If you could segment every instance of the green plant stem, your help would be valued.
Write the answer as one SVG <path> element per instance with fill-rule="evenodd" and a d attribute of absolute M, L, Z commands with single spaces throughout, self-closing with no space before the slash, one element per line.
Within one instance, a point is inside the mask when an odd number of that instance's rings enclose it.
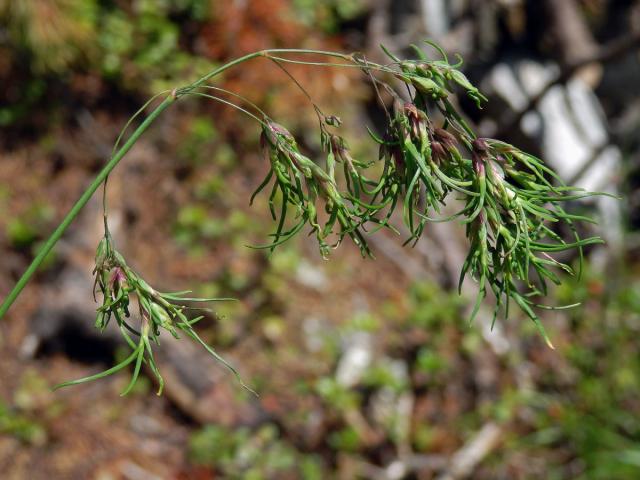
<path fill-rule="evenodd" d="M 106 178 L 159 115 L 175 101 L 175 97 L 170 95 L 152 111 L 133 133 L 130 137 L 99 173 L 55 230 L 47 240 L 22 276 L 0 306 L 0 318 L 1 320 L 49 253 L 64 233 Z"/>
<path fill-rule="evenodd" d="M 334 52 L 306 49 L 268 49 L 245 55 L 223 65 L 207 74 L 192 84 L 188 86 L 174 90 L 171 95 L 167 96 L 163 102 L 156 107 L 138 127 L 127 141 L 113 156 L 92 182 L 45 243 L 19 280 L 0 306 L 0 318 L 1 320 L 52 249 L 92 196 L 126 154 L 130 150 L 140 137 L 162 112 L 181 96 L 188 94 L 214 77 L 235 66 L 255 58 L 263 57 L 268 58 L 270 54 L 286 54 L 290 53 L 322 55 L 349 61 L 353 61 L 350 56 Z"/>
<path fill-rule="evenodd" d="M 351 57 L 347 55 L 338 53 L 319 50 L 307 49 L 268 49 L 248 54 L 223 65 L 207 74 L 183 90 L 184 91 L 189 91 L 202 85 L 212 78 L 233 67 L 239 64 L 252 59 L 260 57 L 269 58 L 270 54 L 285 54 L 289 53 L 302 54 L 308 54 L 325 56 L 343 59 L 341 60 L 352 61 Z"/>

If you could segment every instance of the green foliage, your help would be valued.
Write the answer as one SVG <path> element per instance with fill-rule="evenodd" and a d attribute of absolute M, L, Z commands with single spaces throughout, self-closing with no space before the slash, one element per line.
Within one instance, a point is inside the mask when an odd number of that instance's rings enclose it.
<path fill-rule="evenodd" d="M 63 71 L 67 66 L 90 54 L 95 41 L 95 28 L 98 17 L 98 2 L 94 0 L 51 0 L 47 1 L 37 0 L 26 2 L 19 0 L 0 0 L 0 22 L 8 24 L 7 32 L 10 40 L 20 47 L 17 51 L 26 50 L 34 70 L 39 73 Z M 50 28 L 53 24 L 57 28 Z"/>
<path fill-rule="evenodd" d="M 204 240 L 217 239 L 228 233 L 224 220 L 212 217 L 206 208 L 200 205 L 187 205 L 179 211 L 176 219 L 175 232 L 175 237 L 180 244 L 194 248 Z"/>
<path fill-rule="evenodd" d="M 29 115 L 36 104 L 43 98 L 46 93 L 46 79 L 39 78 L 30 78 L 24 82 L 19 91 L 19 100 L 5 105 L 0 105 L 0 127 L 9 126 L 23 119 Z"/>
<path fill-rule="evenodd" d="M 491 418 L 503 424 L 509 436 L 492 457 L 498 462 L 494 470 L 487 466 L 483 474 L 487 478 L 498 478 L 508 470 L 511 457 L 518 464 L 523 456 L 544 466 L 545 478 L 609 479 L 634 479 L 639 471 L 637 446 L 640 439 L 637 393 L 639 386 L 640 368 L 635 331 L 638 327 L 638 283 L 619 279 L 624 287 L 611 296 L 602 289 L 606 279 L 586 269 L 584 281 L 569 281 L 559 292 L 560 300 L 566 302 L 591 301 L 586 312 L 574 314 L 573 342 L 558 345 L 559 352 L 547 366 L 538 365 L 534 368 L 542 378 L 536 382 L 537 389 L 515 390 L 505 378 L 494 401 L 485 405 L 472 402 L 458 423 L 449 417 L 440 419 L 447 409 L 441 403 L 436 410 L 438 416 L 429 422 L 412 416 L 411 443 L 417 451 L 437 451 L 440 428 L 444 427 L 448 435 L 464 437 L 469 430 Z M 317 380 L 317 389 L 332 416 L 348 419 L 348 412 L 368 412 L 370 405 L 361 393 L 364 385 L 371 389 L 369 398 L 386 389 L 415 396 L 417 402 L 437 399 L 452 387 L 451 368 L 461 369 L 460 359 L 470 354 L 464 346 L 477 336 L 477 330 L 469 328 L 461 312 L 460 298 L 443 291 L 434 283 L 424 282 L 413 285 L 407 295 L 408 301 L 404 311 L 385 314 L 385 325 L 395 333 L 418 328 L 429 332 L 429 338 L 411 359 L 408 368 L 413 374 L 411 384 L 398 382 L 398 376 L 380 375 L 380 366 L 388 365 L 388 361 L 372 363 L 365 372 L 361 384 L 349 388 L 339 385 L 331 372 Z M 357 457 L 365 448 L 357 431 L 345 420 L 328 437 L 333 452 Z M 398 343 L 392 336 L 383 335 L 387 343 L 382 348 L 387 351 Z"/>
<path fill-rule="evenodd" d="M 53 210 L 50 205 L 38 203 L 33 203 L 24 214 L 19 217 L 9 218 L 7 222 L 7 228 L 6 232 L 7 238 L 13 246 L 22 248 L 26 247 L 30 247 L 42 236 L 44 228 L 46 227 L 53 217 Z"/>
<path fill-rule="evenodd" d="M 333 408 L 339 411 L 345 411 L 357 408 L 361 400 L 360 396 L 355 392 L 345 387 L 336 381 L 336 379 L 332 377 L 323 377 L 316 383 L 316 390 L 320 397 L 329 405 Z"/>
<path fill-rule="evenodd" d="M 0 124 L 11 124 L 46 88 L 45 76 L 49 74 L 63 74 L 72 66 L 80 65 L 92 71 L 97 71 L 128 89 L 134 90 L 142 86 L 144 93 L 163 88 L 195 72 L 208 69 L 210 64 L 180 48 L 181 25 L 187 22 L 201 22 L 210 16 L 210 2 L 206 0 L 147 0 L 137 1 L 127 8 L 117 2 L 99 2 L 95 0 L 0 0 L 0 24 L 6 24 L 9 41 L 17 52 L 24 52 L 25 56 L 14 61 L 29 61 L 36 75 L 27 82 L 25 92 L 21 93 L 22 103 L 0 110 Z M 55 29 L 50 28 L 50 24 L 56 25 Z"/>
<path fill-rule="evenodd" d="M 366 12 L 367 4 L 365 0 L 294 0 L 294 7 L 300 20 L 306 24 L 311 26 L 318 27 L 329 33 L 334 33 L 338 29 L 340 22 L 351 20 L 356 17 Z"/>
<path fill-rule="evenodd" d="M 169 2 L 162 0 L 145 0 L 136 3 L 132 12 L 126 12 L 117 8 L 106 7 L 101 13 L 101 27 L 98 31 L 97 43 L 102 54 L 96 57 L 105 76 L 123 84 L 127 88 L 131 89 L 147 84 L 151 91 L 169 88 L 178 81 L 197 72 L 205 71 L 209 67 L 202 58 L 193 55 L 180 48 L 180 24 L 173 19 L 175 17 L 196 22 L 206 19 L 209 13 L 207 3 L 200 0 L 188 0 L 177 2 Z"/>
<path fill-rule="evenodd" d="M 332 433 L 329 437 L 329 443 L 332 448 L 338 451 L 353 453 L 358 451 L 362 446 L 362 442 L 360 437 L 355 429 L 351 427 L 346 427 L 344 428 Z"/>
<path fill-rule="evenodd" d="M 446 360 L 432 350 L 426 347 L 424 347 L 419 350 L 416 361 L 416 365 L 418 369 L 426 374 L 437 374 L 443 371 L 446 367 Z"/>
<path fill-rule="evenodd" d="M 0 434 L 12 436 L 24 442 L 36 445 L 40 445 L 46 440 L 46 431 L 42 425 L 36 421 L 0 402 Z"/>
<path fill-rule="evenodd" d="M 219 426 L 209 425 L 193 435 L 190 441 L 190 456 L 192 461 L 197 464 L 212 466 L 226 478 L 234 478 L 250 480 L 285 478 L 298 478 L 309 480 L 324 478 L 322 462 L 315 455 L 302 453 L 285 441 L 279 439 L 276 427 L 272 425 L 265 425 L 253 432 L 246 428 L 237 428 L 229 429 Z"/>
<path fill-rule="evenodd" d="M 540 388 L 510 399 L 503 395 L 500 403 L 511 403 L 510 411 L 527 408 L 529 413 L 530 429 L 527 435 L 513 434 L 505 448 L 500 451 L 500 463 L 504 462 L 511 451 L 516 455 L 523 455 L 535 462 L 544 459 L 545 477 L 553 479 L 574 478 L 579 480 L 636 479 L 640 468 L 637 461 L 640 438 L 639 405 L 637 398 L 640 374 L 640 359 L 637 354 L 636 330 L 638 326 L 638 309 L 632 306 L 637 299 L 638 285 L 624 277 L 619 279 L 623 287 L 613 293 L 608 293 L 604 287 L 607 279 L 587 269 L 582 282 L 569 281 L 560 288 L 558 294 L 561 301 L 586 301 L 589 307 L 579 314 L 567 312 L 572 324 L 572 343 L 560 346 L 560 352 L 540 383 Z"/>
<path fill-rule="evenodd" d="M 60 404 L 47 401 L 50 391 L 47 381 L 34 370 L 28 369 L 20 378 L 17 386 L 12 393 L 13 400 L 11 403 L 0 400 L 0 439 L 4 435 L 12 437 L 24 443 L 37 447 L 41 447 L 49 440 L 48 422 L 60 414 Z"/>
<path fill-rule="evenodd" d="M 421 282 L 413 285 L 408 294 L 410 305 L 406 321 L 407 325 L 414 325 L 419 327 L 436 335 L 444 327 L 453 319 L 458 319 L 462 305 L 462 301 L 459 297 L 443 291 L 438 285 L 430 282 Z"/>

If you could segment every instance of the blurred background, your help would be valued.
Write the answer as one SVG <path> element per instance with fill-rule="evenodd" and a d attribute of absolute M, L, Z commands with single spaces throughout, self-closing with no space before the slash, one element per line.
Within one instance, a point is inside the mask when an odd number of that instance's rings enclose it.
<path fill-rule="evenodd" d="M 325 262 L 314 240 L 303 235 L 268 256 L 245 245 L 263 243 L 273 228 L 264 194 L 249 208 L 248 199 L 268 170 L 259 150 L 259 127 L 234 111 L 204 101 L 182 100 L 156 122 L 111 176 L 108 193 L 112 234 L 130 264 L 157 288 L 236 297 L 240 301 L 223 303 L 200 325 L 200 334 L 236 367 L 260 397 L 246 393 L 221 365 L 188 341 L 164 341 L 158 355 L 167 388 L 158 398 L 151 376 L 145 376 L 127 398 L 118 395 L 130 379 L 127 371 L 97 382 L 52 392 L 53 384 L 105 370 L 128 351 L 116 331 L 94 332 L 95 305 L 91 296 L 93 256 L 103 230 L 99 195 L 87 206 L 0 326 L 0 476 L 4 479 L 440 479 L 640 479 L 640 278 L 638 270 L 640 211 L 640 1 L 615 0 L 0 0 L 0 298 L 6 295 L 42 243 L 110 156 L 112 144 L 127 119 L 154 93 L 189 83 L 221 63 L 251 51 L 274 47 L 317 48 L 361 52 L 383 63 L 380 42 L 399 55 L 411 55 L 406 45 L 429 38 L 465 58 L 464 71 L 491 100 L 483 111 L 461 97 L 461 107 L 482 135 L 499 137 L 546 159 L 568 183 L 622 195 L 623 201 L 594 200 L 572 206 L 599 218 L 590 232 L 605 236 L 609 244 L 590 250 L 582 280 L 572 279 L 550 293 L 549 304 L 583 303 L 576 309 L 542 315 L 557 350 L 549 350 L 526 318 L 515 311 L 491 331 L 491 302 L 469 326 L 470 294 L 454 292 L 467 245 L 461 224 L 431 224 L 416 248 L 403 248 L 397 237 L 382 231 L 370 239 L 377 260 L 363 259 L 347 241 Z M 378 158 L 365 126 L 378 127 L 383 112 L 368 84 L 358 71 L 292 65 L 289 69 L 326 113 L 341 116 L 354 154 L 361 159 Z M 313 108 L 282 71 L 260 59 L 225 74 L 219 83 L 250 98 L 296 134 L 308 153 L 320 154 Z"/>

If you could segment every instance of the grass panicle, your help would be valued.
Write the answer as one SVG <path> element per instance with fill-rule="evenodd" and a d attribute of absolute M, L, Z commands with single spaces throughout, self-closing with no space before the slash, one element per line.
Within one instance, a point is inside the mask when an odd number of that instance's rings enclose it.
<path fill-rule="evenodd" d="M 469 319 L 474 320 L 488 294 L 495 296 L 494 322 L 501 308 L 508 317 L 510 304 L 514 303 L 534 322 L 548 346 L 553 347 L 535 309 L 549 307 L 541 304 L 550 284 L 562 283 L 562 273 L 575 274 L 570 266 L 556 258 L 556 254 L 575 249 L 581 271 L 585 247 L 602 242 L 598 237 L 581 238 L 577 224 L 594 220 L 571 213 L 566 203 L 599 194 L 566 185 L 544 161 L 500 140 L 478 138 L 457 108 L 456 95 L 462 91 L 480 108 L 488 100 L 459 69 L 463 60 L 451 65 L 445 52 L 436 43 L 424 42 L 437 51 L 440 59 L 432 60 L 420 46 L 412 46 L 417 58 L 404 61 L 382 47 L 390 60 L 386 66 L 369 61 L 362 55 L 312 50 L 274 49 L 251 53 L 219 67 L 192 84 L 174 90 L 148 116 L 117 151 L 50 238 L 0 307 L 1 319 L 46 256 L 101 183 L 106 182 L 106 178 L 151 123 L 172 104 L 184 97 L 206 98 L 231 107 L 255 120 L 261 129 L 260 143 L 270 171 L 251 197 L 251 203 L 261 191 L 268 191 L 268 206 L 276 226 L 269 242 L 256 248 L 272 251 L 306 229 L 316 238 L 324 258 L 348 236 L 365 256 L 373 256 L 366 238 L 383 227 L 399 232 L 393 225 L 396 211 L 409 232 L 405 242 L 416 244 L 431 222 L 460 221 L 464 227 L 470 247 L 460 273 L 459 289 L 468 276 L 476 282 L 477 294 Z M 188 292 L 164 293 L 155 290 L 127 265 L 115 248 L 107 227 L 105 206 L 105 236 L 96 250 L 95 289 L 101 292 L 102 304 L 97 310 L 96 327 L 103 330 L 114 320 L 131 352 L 122 362 L 102 373 L 60 385 L 74 385 L 106 376 L 133 365 L 133 377 L 123 393 L 129 393 L 144 365 L 156 376 L 160 393 L 164 384 L 151 350 L 164 330 L 177 338 L 183 334 L 196 341 L 237 376 L 237 372 L 198 336 L 192 325 L 204 317 L 188 318 L 186 303 L 222 300 L 187 297 Z M 291 63 L 317 68 L 357 68 L 370 81 L 387 117 L 381 134 L 368 130 L 379 149 L 378 159 L 355 159 L 339 131 L 341 120 L 335 115 L 326 116 L 297 79 L 284 66 Z M 304 152 L 292 133 L 239 93 L 213 85 L 215 78 L 232 68 L 261 57 L 273 63 L 306 95 L 318 117 L 323 160 L 316 160 Z M 445 204 L 455 198 L 463 207 L 449 217 L 441 217 Z M 392 110 L 381 100 L 384 93 L 394 101 Z M 140 317 L 133 322 L 130 310 L 135 304 Z M 398 87 L 410 94 L 407 102 L 398 92 Z M 562 236 L 570 231 L 571 240 Z"/>
<path fill-rule="evenodd" d="M 366 171 L 375 161 L 354 161 L 342 137 L 328 132 L 327 125 L 321 122 L 322 143 L 328 155 L 326 162 L 314 162 L 301 154 L 292 134 L 281 126 L 273 123 L 263 127 L 262 143 L 272 164 L 268 179 L 275 179 L 269 202 L 274 219 L 278 225 L 273 242 L 263 247 L 271 250 L 294 236 L 307 224 L 317 236 L 323 256 L 330 252 L 325 238 L 334 232 L 340 240 L 349 235 L 366 255 L 371 255 L 364 235 L 384 226 L 395 230 L 391 222 L 395 211 L 400 210 L 403 222 L 410 233 L 405 243 L 415 244 L 423 234 L 429 222 L 459 220 L 465 227 L 470 249 L 460 273 L 460 290 L 466 277 L 474 278 L 478 292 L 469 320 L 475 318 L 485 297 L 491 292 L 495 298 L 494 320 L 502 307 L 507 317 L 511 300 L 534 322 L 548 345 L 553 346 L 534 309 L 539 308 L 564 308 L 540 305 L 541 298 L 548 293 L 548 283 L 560 284 L 562 272 L 573 274 L 572 267 L 554 258 L 553 254 L 576 248 L 581 267 L 584 247 L 602 242 L 598 237 L 580 238 L 575 222 L 594 222 L 590 218 L 569 213 L 562 205 L 568 202 L 599 194 L 564 185 L 556 173 L 540 159 L 499 140 L 478 138 L 454 105 L 453 97 L 458 90 L 465 92 L 480 108 L 487 99 L 458 68 L 462 62 L 452 65 L 438 45 L 426 42 L 439 51 L 442 60 L 429 60 L 425 52 L 414 45 L 418 60 L 401 60 L 383 48 L 393 63 L 382 67 L 353 55 L 353 61 L 361 66 L 377 90 L 381 84 L 394 100 L 393 114 L 388 114 L 386 129 L 381 137 L 370 130 L 371 137 L 379 144 L 379 159 L 383 164 L 379 178 L 374 177 Z M 411 100 L 403 103 L 399 94 L 381 78 L 386 75 L 401 81 L 411 94 Z M 463 202 L 464 207 L 452 216 L 437 218 L 452 196 Z M 317 214 L 317 203 L 321 199 L 330 219 L 321 226 Z M 562 225 L 574 235 L 573 240 L 567 241 L 560 234 Z M 429 112 L 438 112 L 442 119 L 437 126 Z M 274 204 L 280 192 L 281 212 L 277 214 Z M 287 216 L 296 218 L 294 227 L 286 227 Z M 374 227 L 367 233 L 368 223 Z M 338 162 L 343 168 L 335 169 Z"/>
<path fill-rule="evenodd" d="M 232 300 L 228 298 L 207 298 L 189 297 L 190 291 L 167 293 L 160 292 L 151 287 L 142 277 L 127 265 L 122 255 L 114 247 L 108 229 L 96 250 L 94 296 L 98 290 L 102 297 L 102 304 L 97 310 L 95 325 L 100 331 L 104 331 L 111 321 L 115 322 L 123 338 L 131 351 L 130 355 L 113 367 L 97 374 L 57 385 L 55 389 L 99 379 L 115 373 L 130 365 L 134 365 L 132 376 L 122 395 L 129 393 L 134 386 L 141 372 L 142 365 L 146 365 L 157 380 L 158 387 L 157 394 L 161 395 L 164 385 L 164 381 L 153 355 L 153 346 L 160 345 L 161 331 L 167 332 L 177 339 L 183 334 L 203 345 L 207 351 L 233 373 L 242 386 L 253 393 L 251 389 L 243 382 L 235 368 L 203 341 L 194 329 L 194 324 L 203 319 L 204 315 L 189 319 L 187 312 L 193 307 L 187 307 L 189 303 L 200 302 L 205 303 Z M 132 305 L 136 305 L 139 315 L 137 325 L 130 311 Z"/>

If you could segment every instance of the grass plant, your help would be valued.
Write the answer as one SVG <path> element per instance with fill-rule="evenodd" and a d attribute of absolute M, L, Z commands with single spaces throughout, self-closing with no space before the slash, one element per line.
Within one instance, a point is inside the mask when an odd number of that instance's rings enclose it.
<path fill-rule="evenodd" d="M 436 45 L 426 41 L 425 46 L 437 50 L 440 60 L 430 59 L 423 48 L 413 45 L 417 59 L 403 60 L 383 49 L 390 59 L 385 65 L 371 62 L 362 55 L 312 50 L 274 49 L 252 53 L 225 64 L 190 85 L 156 95 L 132 117 L 117 140 L 112 157 L 50 237 L 0 307 L 1 319 L 73 220 L 112 171 L 154 121 L 178 99 L 193 97 L 223 103 L 254 119 L 261 129 L 261 146 L 270 170 L 251 198 L 265 191 L 276 228 L 269 241 L 253 248 L 273 250 L 306 229 L 316 238 L 324 258 L 346 238 L 352 239 L 364 256 L 372 256 L 367 237 L 382 228 L 398 232 L 393 225 L 397 211 L 409 233 L 404 244 L 416 244 L 430 222 L 460 221 L 465 229 L 470 247 L 460 275 L 460 287 L 468 276 L 477 284 L 477 295 L 470 319 L 474 318 L 488 292 L 495 296 L 494 321 L 501 308 L 507 317 L 512 300 L 535 324 L 548 345 L 554 348 L 536 312 L 537 308 L 567 308 L 542 306 L 548 283 L 561 284 L 561 273 L 574 274 L 570 266 L 553 257 L 559 252 L 576 249 L 582 266 L 583 247 L 602 242 L 598 237 L 580 238 L 575 222 L 594 222 L 589 218 L 571 214 L 564 204 L 597 194 L 565 185 L 552 169 L 540 159 L 498 139 L 478 138 L 457 107 L 455 96 L 461 91 L 480 107 L 487 100 L 459 69 L 463 61 L 451 65 L 445 53 Z M 311 100 L 301 84 L 286 69 L 288 63 L 306 64 L 311 68 L 353 68 L 361 70 L 381 98 L 383 93 L 393 100 L 393 109 L 386 110 L 386 128 L 379 135 L 370 130 L 372 141 L 379 145 L 379 159 L 368 160 L 354 159 L 342 134 L 339 117 L 326 115 L 311 101 L 317 115 L 324 159 L 313 159 L 305 153 L 291 132 L 241 95 L 215 86 L 215 78 L 230 68 L 248 68 L 245 62 L 260 58 L 277 64 Z M 103 300 L 97 311 L 96 327 L 102 330 L 114 320 L 132 352 L 121 363 L 102 373 L 59 385 L 71 385 L 102 378 L 133 364 L 133 376 L 123 395 L 131 390 L 144 364 L 154 373 L 161 393 L 163 381 L 152 354 L 163 330 L 178 338 L 181 333 L 195 340 L 237 376 L 237 372 L 196 334 L 193 325 L 204 317 L 190 318 L 188 303 L 226 300 L 215 298 L 191 298 L 187 292 L 163 293 L 152 288 L 119 254 L 110 235 L 105 206 L 105 234 L 96 251 L 95 286 Z M 462 201 L 463 208 L 453 215 L 441 218 L 443 208 L 452 197 Z M 128 129 L 159 99 L 163 98 L 129 136 Z M 139 315 L 132 323 L 129 308 L 136 302 Z M 560 224 L 574 235 L 567 241 L 559 232 Z M 383 165 L 377 170 L 370 168 L 379 161 Z"/>

